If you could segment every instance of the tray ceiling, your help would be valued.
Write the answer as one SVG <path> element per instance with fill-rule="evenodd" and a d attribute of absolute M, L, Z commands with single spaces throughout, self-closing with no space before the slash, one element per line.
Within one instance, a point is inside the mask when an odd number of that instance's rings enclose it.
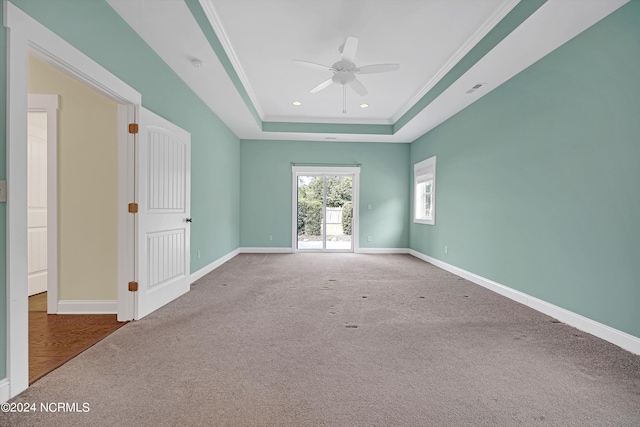
<path fill-rule="evenodd" d="M 624 4 L 629 0 L 526 0 L 304 0 L 106 0 L 116 11 L 241 139 L 347 140 L 391 142 L 411 142 Z M 310 89 L 332 76 L 330 71 L 307 68 L 292 63 L 293 59 L 313 62 L 330 66 L 340 59 L 339 48 L 349 35 L 359 39 L 355 63 L 359 66 L 382 63 L 399 63 L 400 70 L 378 74 L 358 74 L 358 79 L 369 91 L 364 97 L 346 87 L 346 115 L 343 111 L 343 92 L 341 84 L 333 84 L 318 93 L 309 93 Z"/>

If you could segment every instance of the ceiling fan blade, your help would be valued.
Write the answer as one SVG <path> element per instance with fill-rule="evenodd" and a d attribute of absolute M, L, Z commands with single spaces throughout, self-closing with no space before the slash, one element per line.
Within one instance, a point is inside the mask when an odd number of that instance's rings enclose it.
<path fill-rule="evenodd" d="M 367 90 L 361 82 L 354 78 L 353 80 L 349 81 L 349 83 L 348 83 L 355 92 L 362 96 L 366 95 L 368 92 Z"/>
<path fill-rule="evenodd" d="M 360 74 L 365 74 L 380 73 L 399 70 L 397 69 L 401 68 L 399 64 L 374 64 L 376 65 L 371 65 L 360 67 L 353 72 Z"/>
<path fill-rule="evenodd" d="M 331 71 L 335 71 L 332 67 L 319 64 L 311 62 L 298 60 L 292 60 L 292 62 L 298 65 L 303 66 L 309 68 L 322 70 Z"/>
<path fill-rule="evenodd" d="M 324 89 L 333 83 L 333 81 L 331 78 L 325 81 L 324 81 L 312 89 L 311 88 L 310 93 L 316 93 Z"/>
<path fill-rule="evenodd" d="M 355 62 L 355 58 L 357 50 L 358 44 L 358 39 L 350 35 L 346 40 L 344 46 L 343 44 L 341 55 L 342 53 L 342 59 L 352 62 Z"/>

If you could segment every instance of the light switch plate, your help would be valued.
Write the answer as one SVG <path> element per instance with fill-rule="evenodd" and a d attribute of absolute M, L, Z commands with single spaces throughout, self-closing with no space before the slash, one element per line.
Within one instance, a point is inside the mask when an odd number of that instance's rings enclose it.
<path fill-rule="evenodd" d="M 7 181 L 5 180 L 1 180 L 0 183 L 0 203 L 6 203 L 7 201 Z"/>

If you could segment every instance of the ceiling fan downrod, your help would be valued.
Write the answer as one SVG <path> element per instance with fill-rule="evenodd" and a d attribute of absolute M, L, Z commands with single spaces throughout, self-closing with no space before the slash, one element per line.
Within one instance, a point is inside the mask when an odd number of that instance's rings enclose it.
<path fill-rule="evenodd" d="M 342 113 L 345 114 L 346 114 L 346 84 L 343 83 L 343 109 Z"/>

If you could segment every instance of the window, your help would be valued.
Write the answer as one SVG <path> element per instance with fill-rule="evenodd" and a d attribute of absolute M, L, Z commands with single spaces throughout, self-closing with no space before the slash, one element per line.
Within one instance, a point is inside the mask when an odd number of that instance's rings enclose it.
<path fill-rule="evenodd" d="M 435 156 L 414 164 L 414 222 L 424 224 L 435 225 L 435 196 L 436 182 L 435 178 L 436 174 L 436 158 Z"/>

